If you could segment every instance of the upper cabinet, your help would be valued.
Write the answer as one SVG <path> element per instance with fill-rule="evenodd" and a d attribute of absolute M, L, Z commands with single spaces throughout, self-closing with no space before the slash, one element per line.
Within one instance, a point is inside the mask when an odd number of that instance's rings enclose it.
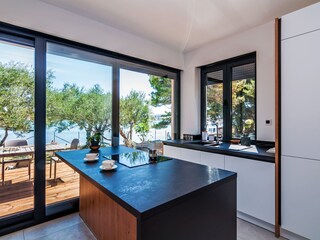
<path fill-rule="evenodd" d="M 282 105 L 281 109 L 282 125 L 282 155 L 300 157 L 320 160 L 320 156 L 318 151 L 320 131 L 319 125 L 320 121 L 320 113 L 319 109 L 320 97 L 319 91 L 320 87 L 320 66 L 319 62 L 320 50 L 320 3 L 305 8 L 282 17 L 282 23 L 281 60 L 281 99 Z"/>
<path fill-rule="evenodd" d="M 320 51 L 320 30 L 319 30 L 288 39 L 282 41 L 282 56 L 281 69 L 282 75 L 281 79 L 282 83 L 281 90 L 282 112 L 282 155 L 293 156 L 320 160 L 319 147 L 320 125 L 320 112 L 319 110 L 320 96 L 319 92 L 320 88 L 320 65 L 319 61 Z"/>
<path fill-rule="evenodd" d="M 294 12 L 284 16 L 281 19 L 282 27 L 281 40 L 286 39 L 309 32 L 316 31 L 314 30 L 320 29 L 320 3 L 318 3 Z"/>

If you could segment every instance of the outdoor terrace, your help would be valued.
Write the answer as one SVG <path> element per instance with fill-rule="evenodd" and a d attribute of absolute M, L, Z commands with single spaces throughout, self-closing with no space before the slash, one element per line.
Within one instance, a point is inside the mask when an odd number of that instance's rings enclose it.
<path fill-rule="evenodd" d="M 16 169 L 5 170 L 5 182 L 0 184 L 0 218 L 13 214 L 33 209 L 34 199 L 33 195 L 34 193 L 34 162 L 31 163 L 31 180 L 29 180 L 28 171 L 27 167 L 15 168 Z M 49 178 L 50 164 L 46 164 L 46 204 L 48 205 L 74 198 L 79 196 L 79 176 L 72 169 L 62 162 L 57 162 L 57 179 Z"/>

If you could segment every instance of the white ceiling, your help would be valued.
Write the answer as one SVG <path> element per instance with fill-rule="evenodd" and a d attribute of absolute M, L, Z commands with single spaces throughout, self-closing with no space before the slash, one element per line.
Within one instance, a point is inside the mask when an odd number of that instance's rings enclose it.
<path fill-rule="evenodd" d="M 273 20 L 275 18 L 316 2 L 318 0 L 40 0 L 42 1 L 113 27 L 139 36 L 157 43 L 182 52 L 188 52 L 208 43 L 246 30 Z"/>

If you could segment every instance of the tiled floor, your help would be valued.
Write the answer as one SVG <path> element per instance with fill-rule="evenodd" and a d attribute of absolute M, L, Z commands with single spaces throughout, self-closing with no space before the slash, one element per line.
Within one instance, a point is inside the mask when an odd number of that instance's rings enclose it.
<path fill-rule="evenodd" d="M 280 240 L 284 240 L 286 239 L 281 237 L 279 238 L 274 237 L 274 233 L 273 233 L 262 228 L 257 226 L 238 218 L 237 223 L 237 240 L 276 240 L 276 239 Z"/>
<path fill-rule="evenodd" d="M 93 235 L 83 222 L 81 218 L 79 217 L 78 213 L 76 213 L 57 219 L 38 225 L 16 232 L 2 237 L 0 237 L 1 240 L 45 240 L 43 239 L 50 240 L 75 240 L 79 239 L 83 240 L 96 239 Z"/>
<path fill-rule="evenodd" d="M 45 223 L 23 230 L 1 237 L 0 238 L 2 240 L 61 240 L 59 239 L 68 240 L 74 240 L 78 239 L 85 240 L 94 240 L 96 239 L 90 231 L 83 222 L 77 213 L 75 213 L 62 218 L 53 220 L 49 222 Z M 273 233 L 256 226 L 240 219 L 238 219 L 238 233 L 237 240 L 274 240 L 278 238 L 275 238 Z M 285 238 L 279 238 L 279 240 L 283 240 Z"/>

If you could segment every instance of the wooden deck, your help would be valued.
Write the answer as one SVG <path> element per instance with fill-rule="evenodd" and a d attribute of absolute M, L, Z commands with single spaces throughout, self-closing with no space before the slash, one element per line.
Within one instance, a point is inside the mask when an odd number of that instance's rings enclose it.
<path fill-rule="evenodd" d="M 34 194 L 33 184 L 34 178 L 33 169 L 34 165 L 32 162 L 31 176 L 31 180 L 29 180 L 27 167 L 18 168 L 9 170 L 5 170 L 5 183 L 3 186 L 0 182 L 0 218 L 20 212 L 33 209 L 34 201 L 33 193 Z M 69 199 L 74 198 L 79 196 L 79 175 L 72 170 L 72 169 L 62 162 L 57 162 L 57 177 L 56 182 L 53 178 L 49 178 L 50 163 L 46 165 L 46 204 L 48 205 Z"/>

